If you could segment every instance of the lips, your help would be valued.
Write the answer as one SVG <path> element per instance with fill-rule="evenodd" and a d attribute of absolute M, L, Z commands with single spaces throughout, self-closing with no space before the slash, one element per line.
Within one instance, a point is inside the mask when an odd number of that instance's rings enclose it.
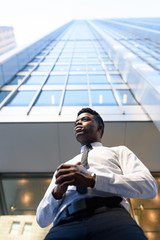
<path fill-rule="evenodd" d="M 83 128 L 79 126 L 77 126 L 76 125 L 75 130 L 76 133 L 84 131 L 83 130 Z"/>

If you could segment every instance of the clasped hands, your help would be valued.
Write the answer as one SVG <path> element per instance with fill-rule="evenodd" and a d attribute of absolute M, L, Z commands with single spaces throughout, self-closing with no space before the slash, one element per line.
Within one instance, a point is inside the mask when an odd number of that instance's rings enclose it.
<path fill-rule="evenodd" d="M 55 174 L 56 179 L 55 184 L 56 182 L 56 187 L 54 188 L 52 193 L 53 197 L 57 200 L 61 199 L 63 195 L 67 190 L 68 186 L 71 185 L 78 187 L 92 187 L 94 184 L 94 180 L 91 174 L 91 172 L 87 171 L 81 164 L 81 162 L 79 162 L 75 165 L 67 164 L 61 164 L 57 169 L 56 176 Z"/>

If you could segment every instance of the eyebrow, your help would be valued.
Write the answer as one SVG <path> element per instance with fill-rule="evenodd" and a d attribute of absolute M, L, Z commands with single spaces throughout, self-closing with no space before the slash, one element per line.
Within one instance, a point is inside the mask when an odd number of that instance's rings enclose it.
<path fill-rule="evenodd" d="M 88 116 L 84 116 L 80 118 L 76 118 L 78 119 L 73 123 L 76 124 L 79 120 L 83 120 L 85 118 L 92 119 Z"/>

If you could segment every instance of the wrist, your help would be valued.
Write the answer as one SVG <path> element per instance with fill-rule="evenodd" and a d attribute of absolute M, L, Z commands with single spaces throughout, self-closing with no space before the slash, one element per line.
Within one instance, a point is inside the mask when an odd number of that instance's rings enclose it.
<path fill-rule="evenodd" d="M 52 196 L 57 200 L 58 200 L 62 199 L 63 195 L 64 194 L 60 193 L 61 192 L 57 190 L 57 187 L 55 187 L 52 192 Z"/>

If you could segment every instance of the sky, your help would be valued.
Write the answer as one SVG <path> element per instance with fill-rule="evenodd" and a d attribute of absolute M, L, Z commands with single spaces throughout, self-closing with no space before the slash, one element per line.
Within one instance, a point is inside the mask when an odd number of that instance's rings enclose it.
<path fill-rule="evenodd" d="M 0 26 L 13 26 L 16 40 L 18 46 L 22 46 L 27 44 L 35 40 L 66 23 L 74 19 L 93 19 L 114 18 L 147 17 L 160 17 L 160 0 L 95 0 L 0 0 Z"/>

